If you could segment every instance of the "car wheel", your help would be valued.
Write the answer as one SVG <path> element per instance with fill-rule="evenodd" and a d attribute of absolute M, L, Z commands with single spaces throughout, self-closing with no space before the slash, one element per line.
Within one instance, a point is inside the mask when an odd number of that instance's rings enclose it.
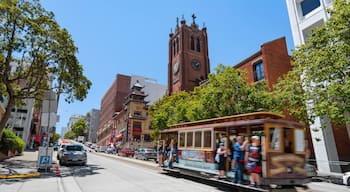
<path fill-rule="evenodd" d="M 350 176 L 347 180 L 347 186 L 350 186 Z"/>

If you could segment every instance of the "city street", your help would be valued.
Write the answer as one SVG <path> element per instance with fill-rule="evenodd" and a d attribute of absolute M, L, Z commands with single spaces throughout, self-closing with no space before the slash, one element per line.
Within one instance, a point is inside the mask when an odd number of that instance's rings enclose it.
<path fill-rule="evenodd" d="M 60 173 L 61 177 L 58 177 L 56 172 L 47 174 L 43 173 L 39 178 L 11 179 L 0 179 L 0 192 L 64 192 L 94 192 L 101 191 L 106 192 L 113 191 L 142 191 L 146 192 L 167 191 L 230 191 L 226 188 L 220 188 L 204 184 L 184 178 L 178 178 L 162 174 L 161 170 L 153 162 L 137 160 L 100 153 L 88 153 L 88 166 L 60 166 Z M 338 185 L 322 182 L 314 182 L 309 184 L 310 189 L 305 191 L 315 191 L 319 192 L 328 191 L 350 191 L 348 187 L 342 185 Z M 26 155 L 31 154 L 26 152 Z M 304 191 L 302 189 L 297 191 Z"/>
<path fill-rule="evenodd" d="M 132 164 L 129 162 L 122 161 L 109 157 L 97 155 L 93 153 L 89 153 L 88 158 L 88 165 L 84 167 L 76 166 L 71 166 L 67 167 L 63 166 L 60 169 L 61 177 L 57 177 L 54 175 L 42 176 L 41 178 L 19 179 L 0 180 L 0 192 L 56 192 L 95 192 L 99 191 L 103 192 L 128 191 L 142 191 L 146 192 L 163 191 L 202 191 L 221 191 L 214 187 L 198 183 L 181 178 L 177 178 L 161 174 L 159 169 Z"/>

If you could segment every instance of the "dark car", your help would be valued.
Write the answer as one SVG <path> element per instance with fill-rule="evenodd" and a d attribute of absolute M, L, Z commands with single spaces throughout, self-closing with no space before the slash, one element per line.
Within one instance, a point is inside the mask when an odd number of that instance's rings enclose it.
<path fill-rule="evenodd" d="M 66 145 L 58 152 L 59 160 L 59 164 L 62 165 L 78 164 L 79 165 L 86 165 L 87 159 L 87 155 L 82 145 L 78 144 L 68 144 L 70 145 Z"/>
<path fill-rule="evenodd" d="M 135 150 L 130 148 L 125 148 L 123 149 L 122 149 L 118 151 L 118 155 L 130 157 L 133 157 L 135 153 Z"/>
<path fill-rule="evenodd" d="M 135 152 L 134 157 L 137 159 L 147 160 L 152 159 L 156 160 L 157 158 L 157 153 L 154 149 L 148 148 L 141 148 L 136 151 Z"/>

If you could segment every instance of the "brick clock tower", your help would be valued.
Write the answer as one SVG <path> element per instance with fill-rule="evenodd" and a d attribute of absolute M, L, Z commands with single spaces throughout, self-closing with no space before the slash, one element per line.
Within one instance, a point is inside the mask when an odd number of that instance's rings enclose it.
<path fill-rule="evenodd" d="M 169 95 L 185 90 L 186 91 L 192 91 L 194 87 L 207 80 L 210 69 L 208 53 L 208 41 L 206 27 L 204 26 L 200 30 L 198 26 L 195 21 L 195 16 L 193 13 L 192 18 L 193 20 L 191 25 L 187 26 L 184 18 L 182 18 L 179 25 L 177 17 L 176 28 L 174 34 L 172 31 L 169 35 L 169 52 L 168 75 L 168 89 Z"/>

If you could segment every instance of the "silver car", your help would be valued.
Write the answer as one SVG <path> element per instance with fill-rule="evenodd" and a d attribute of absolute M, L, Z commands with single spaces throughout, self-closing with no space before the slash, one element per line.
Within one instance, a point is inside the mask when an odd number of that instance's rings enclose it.
<path fill-rule="evenodd" d="M 154 149 L 146 148 L 141 148 L 136 151 L 135 150 L 134 158 L 138 159 L 147 160 L 152 159 L 156 160 L 157 158 L 157 153 Z"/>
<path fill-rule="evenodd" d="M 59 164 L 62 165 L 78 164 L 79 165 L 86 165 L 87 159 L 87 155 L 82 145 L 76 144 L 68 144 L 70 145 L 65 145 L 62 150 L 60 150 L 58 155 L 59 157 Z"/>

